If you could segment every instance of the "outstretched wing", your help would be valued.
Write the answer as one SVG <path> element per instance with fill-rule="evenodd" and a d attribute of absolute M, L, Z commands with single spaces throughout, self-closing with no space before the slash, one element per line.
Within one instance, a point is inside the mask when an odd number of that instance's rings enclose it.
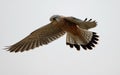
<path fill-rule="evenodd" d="M 96 21 L 92 21 L 92 19 L 89 19 L 87 22 L 87 17 L 85 20 L 81 20 L 77 18 L 73 17 L 66 17 L 65 19 L 74 23 L 79 26 L 79 27 L 84 29 L 88 29 L 96 27 L 97 24 Z"/>
<path fill-rule="evenodd" d="M 58 26 L 61 26 L 57 23 L 54 23 L 53 22 L 49 23 L 49 24 L 42 27 L 34 31 L 29 35 L 22 40 L 15 44 L 9 47 L 8 46 L 8 51 L 13 52 L 20 52 L 18 51 L 22 52 L 26 50 L 33 49 L 33 48 L 47 44 L 56 39 L 62 36 L 62 34 L 63 36 L 65 32 Z"/>

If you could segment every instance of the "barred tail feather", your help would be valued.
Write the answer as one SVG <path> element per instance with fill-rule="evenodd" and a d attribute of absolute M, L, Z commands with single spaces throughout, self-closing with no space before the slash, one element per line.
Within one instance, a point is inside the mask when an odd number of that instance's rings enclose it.
<path fill-rule="evenodd" d="M 80 33 L 78 30 L 78 36 L 76 36 L 71 33 L 67 33 L 66 42 L 66 44 L 70 46 L 72 49 L 74 47 L 78 50 L 80 50 L 80 45 L 83 49 L 87 50 L 86 49 L 92 50 L 93 48 L 93 46 L 94 48 L 97 43 L 98 39 L 99 36 L 94 32 L 88 31 L 83 29 L 82 31 L 80 28 Z"/>
<path fill-rule="evenodd" d="M 94 48 L 95 46 L 96 45 L 98 40 L 100 40 L 98 38 L 99 36 L 94 32 L 91 33 L 93 34 L 91 40 L 92 41 L 88 41 L 90 42 L 84 45 L 81 45 L 82 48 L 86 50 L 87 49 L 92 50 L 93 46 Z"/>
<path fill-rule="evenodd" d="M 70 33 L 67 33 L 66 40 L 66 45 L 69 45 L 72 49 L 74 47 L 78 50 L 80 50 L 80 46 L 77 44 L 75 43 L 77 43 L 75 39 L 73 38 L 75 37 L 70 36 Z"/>

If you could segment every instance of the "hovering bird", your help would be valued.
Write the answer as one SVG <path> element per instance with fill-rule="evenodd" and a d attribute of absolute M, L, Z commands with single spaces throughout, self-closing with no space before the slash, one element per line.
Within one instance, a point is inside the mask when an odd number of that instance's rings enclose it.
<path fill-rule="evenodd" d="M 74 17 L 69 16 L 67 17 L 59 15 L 53 15 L 52 17 L 51 15 L 50 21 L 52 21 L 48 24 L 34 31 L 29 35 L 20 41 L 8 47 L 7 48 L 8 51 L 13 52 L 20 52 L 27 51 L 31 49 L 33 49 L 40 46 L 45 45 L 57 39 L 62 36 L 66 33 L 66 45 L 68 45 L 72 48 L 74 47 L 79 51 L 81 47 L 86 50 L 88 49 L 91 50 L 94 48 L 97 43 L 98 39 L 99 41 L 98 37 L 100 37 L 95 33 L 97 32 L 88 31 L 88 29 L 96 27 L 97 24 L 96 21 L 92 21 L 92 19 L 87 20 L 87 18 L 84 20 L 79 19 Z"/>

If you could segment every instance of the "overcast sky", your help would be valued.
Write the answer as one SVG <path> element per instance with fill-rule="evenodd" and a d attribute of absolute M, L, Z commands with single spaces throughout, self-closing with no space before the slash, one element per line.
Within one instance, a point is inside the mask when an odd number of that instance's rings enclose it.
<path fill-rule="evenodd" d="M 0 31 L 1 37 L 0 42 L 0 75 L 120 75 L 120 29 L 119 31 L 120 23 L 120 1 L 118 0 L 0 0 Z M 67 46 L 66 45 L 66 35 L 53 42 L 48 45 L 45 45 L 41 47 L 26 52 L 20 53 L 10 53 L 7 51 L 2 49 L 17 42 L 22 39 L 28 35 L 33 31 L 38 28 L 49 23 L 49 18 L 55 14 L 67 16 L 73 16 L 81 19 L 90 18 L 97 21 L 98 24 L 96 28 L 90 30 L 96 32 L 100 35 L 100 40 L 98 45 L 91 51 L 86 51 L 82 49 L 80 50 L 82 51 L 76 51 L 75 47 L 72 49 Z"/>

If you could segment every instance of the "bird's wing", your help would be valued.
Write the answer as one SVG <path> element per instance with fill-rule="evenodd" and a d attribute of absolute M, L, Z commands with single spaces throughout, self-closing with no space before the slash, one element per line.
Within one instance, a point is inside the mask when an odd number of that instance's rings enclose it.
<path fill-rule="evenodd" d="M 26 51 L 30 49 L 32 49 L 36 47 L 41 46 L 45 44 L 47 44 L 52 41 L 60 37 L 66 33 L 59 27 L 60 25 L 56 23 L 51 23 L 53 22 L 49 23 L 49 24 L 42 27 L 34 31 L 29 35 L 22 40 L 17 43 L 12 45 L 13 46 L 8 47 L 8 51 L 13 52 L 22 52 L 26 50 Z"/>
<path fill-rule="evenodd" d="M 77 18 L 73 17 L 65 17 L 65 19 L 74 23 L 79 26 L 79 27 L 84 29 L 88 29 L 96 27 L 97 24 L 96 21 L 92 21 L 92 19 L 87 20 L 87 17 L 85 20 L 81 20 Z"/>

